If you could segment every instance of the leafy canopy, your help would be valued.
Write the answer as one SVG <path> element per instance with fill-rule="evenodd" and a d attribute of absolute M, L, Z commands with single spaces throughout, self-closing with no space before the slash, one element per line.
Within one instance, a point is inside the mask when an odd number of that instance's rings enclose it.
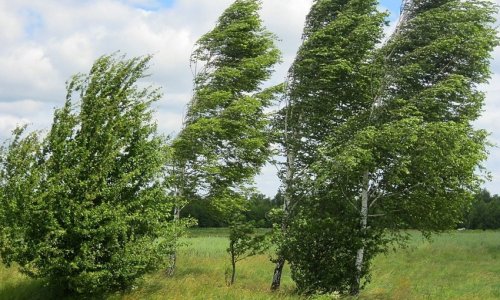
<path fill-rule="evenodd" d="M 130 288 L 139 277 L 162 266 L 166 257 L 175 247 L 178 228 L 169 221 L 172 204 L 166 192 L 164 167 L 167 163 L 169 151 L 163 138 L 156 134 L 156 125 L 152 120 L 151 104 L 162 96 L 157 89 L 139 87 L 137 81 L 145 76 L 151 56 L 128 59 L 114 55 L 100 57 L 94 64 L 89 73 L 74 76 L 67 85 L 67 99 L 63 108 L 56 110 L 52 127 L 45 137 L 41 139 L 35 132 L 23 138 L 23 129 L 17 130 L 1 162 L 1 197 L 0 231 L 2 238 L 0 244 L 1 257 L 7 263 L 17 262 L 24 273 L 37 278 L 46 278 L 51 284 L 59 284 L 64 289 L 79 293 L 92 293 Z"/>

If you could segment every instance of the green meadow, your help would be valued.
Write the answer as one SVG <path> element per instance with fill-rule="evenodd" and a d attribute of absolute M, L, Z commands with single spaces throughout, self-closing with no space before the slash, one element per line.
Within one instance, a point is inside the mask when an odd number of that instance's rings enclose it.
<path fill-rule="evenodd" d="M 408 248 L 377 257 L 373 262 L 372 280 L 357 299 L 479 299 L 500 299 L 500 231 L 466 231 L 464 232 L 452 232 L 435 236 L 431 242 L 425 241 L 417 233 L 413 234 Z M 254 256 L 238 263 L 236 283 L 229 288 L 226 284 L 225 274 L 229 266 L 229 259 L 225 250 L 227 246 L 227 231 L 223 229 L 201 229 L 191 231 L 179 253 L 176 275 L 169 279 L 161 272 L 147 276 L 136 288 L 127 293 L 102 296 L 103 299 L 129 300 L 148 299 L 307 299 L 294 294 L 294 285 L 287 267 L 285 271 L 281 291 L 277 293 L 270 293 L 269 288 L 273 267 L 268 255 Z M 45 286 L 43 281 L 30 279 L 19 273 L 15 266 L 9 268 L 0 265 L 0 299 L 77 299 L 64 297 L 55 289 Z M 319 299 L 331 299 L 327 297 L 315 297 Z"/>

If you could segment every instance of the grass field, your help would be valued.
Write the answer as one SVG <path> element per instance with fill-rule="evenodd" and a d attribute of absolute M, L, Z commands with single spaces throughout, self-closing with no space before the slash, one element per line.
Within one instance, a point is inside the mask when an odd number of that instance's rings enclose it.
<path fill-rule="evenodd" d="M 500 299 L 500 231 L 468 231 L 450 233 L 436 236 L 431 244 L 422 240 L 418 234 L 413 235 L 409 248 L 377 257 L 373 263 L 373 279 L 358 299 L 479 299 Z M 238 263 L 236 284 L 228 288 L 225 283 L 225 271 L 228 266 L 228 258 L 225 250 L 227 246 L 227 230 L 194 230 L 186 240 L 187 245 L 179 252 L 177 272 L 173 278 L 166 278 L 161 272 L 146 277 L 139 287 L 129 293 L 111 295 L 106 299 L 127 300 L 150 299 L 303 299 L 293 293 L 294 286 L 288 269 L 285 270 L 281 292 L 275 294 L 268 292 L 273 267 L 267 254 L 253 257 Z M 0 266 L 0 299 L 61 299 L 60 295 L 44 286 L 43 282 L 29 279 L 18 273 L 15 267 L 7 268 Z"/>

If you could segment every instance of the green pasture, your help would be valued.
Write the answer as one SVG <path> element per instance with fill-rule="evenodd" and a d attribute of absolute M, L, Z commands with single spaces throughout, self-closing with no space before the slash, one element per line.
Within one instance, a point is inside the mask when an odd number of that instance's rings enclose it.
<path fill-rule="evenodd" d="M 434 237 L 432 242 L 425 241 L 417 234 L 413 234 L 409 247 L 377 257 L 373 262 L 373 278 L 371 282 L 361 294 L 359 299 L 455 299 L 471 300 L 500 299 L 500 231 L 466 231 L 464 232 L 452 232 Z M 225 274 L 229 261 L 225 250 L 227 246 L 227 229 L 201 229 L 190 231 L 189 237 L 185 239 L 186 245 L 179 251 L 177 272 L 173 278 L 168 278 L 161 272 L 148 276 L 130 292 L 105 296 L 104 299 L 138 300 L 143 299 L 304 299 L 294 294 L 294 285 L 287 267 L 285 271 L 281 291 L 277 293 L 268 292 L 273 268 L 268 255 L 255 256 L 241 262 L 237 265 L 237 280 L 235 285 L 230 287 L 226 285 Z M 18 272 L 15 266 L 8 268 L 0 265 L 0 299 L 12 300 L 19 299 L 64 299 L 58 291 L 45 286 L 43 281 L 29 279 Z"/>

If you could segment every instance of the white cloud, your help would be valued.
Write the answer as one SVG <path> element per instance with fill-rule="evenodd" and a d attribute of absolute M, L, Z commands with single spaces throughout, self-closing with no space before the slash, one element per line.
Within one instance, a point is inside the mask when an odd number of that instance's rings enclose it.
<path fill-rule="evenodd" d="M 0 112 L 5 113 L 16 115 L 20 117 L 24 115 L 37 113 L 43 108 L 43 104 L 38 101 L 30 99 L 25 99 L 27 100 L 22 100 L 14 102 L 0 102 Z"/>
<path fill-rule="evenodd" d="M 277 191 L 280 185 L 280 183 L 277 178 L 277 174 L 278 170 L 277 167 L 271 164 L 266 164 L 262 169 L 260 174 L 255 181 L 258 188 L 268 196 L 272 198 Z"/>
<path fill-rule="evenodd" d="M 52 120 L 52 112 L 54 108 L 54 104 L 49 102 L 38 101 L 30 99 L 23 100 L 4 102 L 0 102 L 0 143 L 9 137 L 13 129 L 24 124 L 28 124 L 33 129 L 45 129 L 49 127 Z"/>
<path fill-rule="evenodd" d="M 23 29 L 22 20 L 17 16 L 9 11 L 9 3 L 0 1 L 0 41 L 11 42 L 15 41 L 19 37 L 23 34 Z"/>
<path fill-rule="evenodd" d="M 18 126 L 19 126 L 30 123 L 30 120 L 27 118 L 22 118 L 10 115 L 5 115 L 7 114 L 0 113 L 0 138 L 2 138 L 2 143 L 4 138 L 8 138 L 11 131 Z"/>
<path fill-rule="evenodd" d="M 42 47 L 35 45 L 21 45 L 17 47 L 13 47 L 7 51 L 3 51 L 0 57 L 0 96 L 3 101 L 8 100 L 14 100 L 21 97 L 28 97 L 33 98 L 42 96 L 46 97 L 58 89 L 61 80 L 57 69 Z"/>

